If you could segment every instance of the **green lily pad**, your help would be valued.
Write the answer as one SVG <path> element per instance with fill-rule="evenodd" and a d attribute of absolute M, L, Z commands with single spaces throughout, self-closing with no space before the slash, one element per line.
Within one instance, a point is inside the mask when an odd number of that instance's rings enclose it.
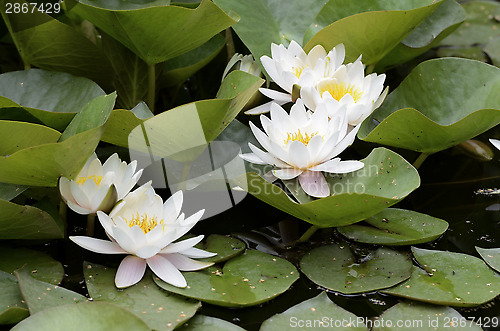
<path fill-rule="evenodd" d="M 478 252 L 485 262 L 492 268 L 498 272 L 500 272 L 500 248 L 492 248 L 488 249 L 479 247 L 475 247 L 477 252 Z"/>
<path fill-rule="evenodd" d="M 21 292 L 26 304 L 27 304 L 31 315 L 43 310 L 50 308 L 72 303 L 76 303 L 89 300 L 82 295 L 59 286 L 48 283 L 38 280 L 31 276 L 31 272 L 25 266 L 21 269 L 17 269 L 14 273 L 17 278 Z"/>
<path fill-rule="evenodd" d="M 426 61 L 418 65 L 405 79 L 386 99 L 383 105 L 374 112 L 362 125 L 358 134 L 359 138 L 366 141 L 428 153 L 440 151 L 458 144 L 484 132 L 500 123 L 500 95 L 497 91 L 500 87 L 500 68 L 476 61 L 456 58 L 445 58 Z"/>
<path fill-rule="evenodd" d="M 95 149 L 104 130 L 102 126 L 75 135 L 62 142 L 45 144 L 26 148 L 16 152 L 6 157 L 0 157 L 0 182 L 34 186 L 57 186 L 58 179 L 62 176 L 69 178 L 76 176 Z"/>
<path fill-rule="evenodd" d="M 355 241 L 372 244 L 396 246 L 401 245 L 412 245 L 432 241 L 436 239 L 446 231 L 448 227 L 448 223 L 446 221 L 413 211 L 393 208 L 389 208 L 367 219 L 363 222 L 343 227 L 338 227 L 337 230 L 342 234 L 348 238 Z"/>
<path fill-rule="evenodd" d="M 490 58 L 492 62 L 495 66 L 500 67 L 500 37 L 499 37 L 490 41 L 483 49 L 483 50 Z"/>
<path fill-rule="evenodd" d="M 157 285 L 168 291 L 216 305 L 228 307 L 238 307 L 253 306 L 270 300 L 287 290 L 299 277 L 297 270 L 289 261 L 254 250 L 248 250 L 243 254 L 238 256 L 225 263 L 224 267 L 212 267 L 196 272 L 183 272 L 188 285 L 186 288 L 179 288 L 168 284 L 155 277 L 154 278 Z"/>
<path fill-rule="evenodd" d="M 450 48 L 442 47 L 437 50 L 437 57 L 459 57 L 479 61 L 487 63 L 488 59 L 482 48 L 478 46 L 471 46 L 469 47 L 454 47 Z"/>
<path fill-rule="evenodd" d="M 342 226 L 358 222 L 379 212 L 403 199 L 420 185 L 420 179 L 416 170 L 409 163 L 396 153 L 384 148 L 376 148 L 366 158 L 361 161 L 365 164 L 364 168 L 355 172 L 337 177 L 330 180 L 333 196 L 302 203 L 298 203 L 291 199 L 281 188 L 266 181 L 255 173 L 251 172 L 246 175 L 246 182 L 240 179 L 240 186 L 259 199 L 275 207 L 307 222 L 322 227 Z"/>
<path fill-rule="evenodd" d="M 412 30 L 429 16 L 441 5 L 443 1 L 402 1 L 394 2 L 365 0 L 347 5 L 342 0 L 331 0 L 322 10 L 313 22 L 312 27 L 306 34 L 305 40 L 310 39 L 303 49 L 308 52 L 316 45 L 322 45 L 327 51 L 339 44 L 344 43 L 346 51 L 345 62 L 353 62 L 362 54 L 364 63 L 368 65 L 377 63 L 402 41 Z M 335 12 L 337 8 L 341 8 L 339 14 Z"/>
<path fill-rule="evenodd" d="M 16 277 L 6 272 L 0 270 L 0 293 L 3 293 L 0 297 L 0 325 L 9 324 L 14 324 L 29 316 L 29 312 L 21 294 Z"/>
<path fill-rule="evenodd" d="M 495 298 L 500 292 L 500 275 L 493 271 L 481 260 L 473 256 L 458 253 L 421 249 L 412 247 L 414 257 L 423 269 L 413 267 L 412 278 L 390 289 L 385 290 L 381 292 L 414 300 L 427 302 L 441 305 L 458 306 L 477 306 Z"/>
<path fill-rule="evenodd" d="M 144 322 L 129 311 L 112 304 L 101 302 L 80 302 L 82 303 L 72 304 L 50 308 L 33 315 L 27 318 L 12 328 L 13 331 L 36 330 L 44 331 L 59 330 L 69 330 L 73 329 L 77 326 L 79 330 L 85 331 L 98 330 L 122 330 L 149 331 L 150 329 Z"/>
<path fill-rule="evenodd" d="M 255 0 L 251 1 L 241 0 L 214 0 L 216 4 L 226 11 L 233 11 L 240 15 L 240 21 L 233 28 L 243 42 L 251 52 L 256 60 L 260 63 L 260 57 L 264 55 L 271 56 L 271 43 L 282 44 L 288 45 L 292 39 L 301 44 L 304 33 L 324 4 L 323 0 L 296 1 L 284 0 L 273 1 L 269 0 Z"/>
<path fill-rule="evenodd" d="M 0 209 L 3 213 L 0 213 L 0 239 L 55 239 L 64 237 L 64 230 L 60 219 L 54 218 L 53 214 L 43 210 L 44 204 L 38 208 L 34 206 L 16 204 L 5 200 L 0 199 Z"/>
<path fill-rule="evenodd" d="M 0 120 L 0 141 L 2 141 L 2 145 L 0 147 L 0 155 L 5 156 L 12 154 L 20 150 L 33 146 L 49 143 L 53 143 L 57 142 L 61 135 L 58 131 L 42 125 L 22 122 Z"/>
<path fill-rule="evenodd" d="M 234 324 L 224 320 L 208 316 L 202 315 L 197 315 L 191 319 L 186 323 L 179 328 L 179 330 L 192 331 L 211 331 L 215 329 L 222 331 L 243 331 L 246 330 Z"/>
<path fill-rule="evenodd" d="M 329 299 L 325 291 L 311 299 L 302 302 L 288 309 L 282 313 L 273 316 L 263 322 L 260 331 L 284 330 L 298 327 L 310 330 L 322 330 L 329 328 L 341 331 L 344 330 L 369 330 L 362 321 L 358 321 L 358 317 L 352 313 L 338 306 Z M 355 322 L 348 325 L 349 321 Z M 324 322 L 320 324 L 317 322 Z"/>
<path fill-rule="evenodd" d="M 450 307 L 444 307 L 432 305 L 413 302 L 402 302 L 393 306 L 387 310 L 379 317 L 380 321 L 385 321 L 381 325 L 373 328 L 372 331 L 406 330 L 411 331 L 416 330 L 427 331 L 457 329 L 464 330 L 473 330 L 478 331 L 483 330 L 477 324 L 461 315 L 454 309 Z"/>
<path fill-rule="evenodd" d="M 165 62 L 161 80 L 163 84 L 161 85 L 170 86 L 177 86 L 181 84 L 216 57 L 223 48 L 225 44 L 225 39 L 221 34 L 216 35 L 204 44 L 189 52 L 169 60 Z"/>
<path fill-rule="evenodd" d="M 300 261 L 300 269 L 309 279 L 318 285 L 325 288 L 346 294 L 367 292 L 379 289 L 391 287 L 409 278 L 411 274 L 412 264 L 410 258 L 406 255 L 390 249 L 384 248 L 380 248 L 358 262 L 347 245 L 329 245 L 316 248 L 308 252 Z"/>
<path fill-rule="evenodd" d="M 114 280 L 116 273 L 116 269 L 110 268 L 95 264 L 84 262 L 84 274 L 87 287 L 90 295 L 94 301 L 104 301 L 112 303 L 127 310 L 145 322 L 151 329 L 160 330 L 172 330 L 192 317 L 201 306 L 200 302 L 186 299 L 166 292 L 160 289 L 155 285 L 149 271 L 138 284 L 125 289 L 117 289 L 115 285 Z"/>
<path fill-rule="evenodd" d="M 244 252 L 246 247 L 244 242 L 238 239 L 232 237 L 221 235 L 216 234 L 212 234 L 207 237 L 205 241 L 195 246 L 196 247 L 210 252 L 217 253 L 217 255 L 213 257 L 201 259 L 196 260 L 203 261 L 207 261 L 217 263 L 223 262 L 228 260 Z"/>
<path fill-rule="evenodd" d="M 17 247 L 15 248 L 7 246 L 2 246 L 0 250 L 0 270 L 13 274 L 15 270 L 23 267 L 30 272 L 35 279 L 52 284 L 59 284 L 63 278 L 64 270 L 60 262 L 56 261 L 46 254 L 41 252 L 21 247 Z"/>
<path fill-rule="evenodd" d="M 3 183 L 0 183 L 0 199 L 2 200 L 9 201 L 13 199 L 23 192 L 27 189 L 28 189 L 28 186 L 19 185 Z"/>
<path fill-rule="evenodd" d="M 57 20 L 48 15 L 37 10 L 33 10 L 28 1 L 14 0 L 9 3 L 28 6 L 29 14 L 23 13 L 13 13 L 7 14 L 3 12 L 6 24 L 11 28 L 11 36 L 15 41 L 24 61 L 41 69 L 52 71 L 65 72 L 77 76 L 86 77 L 95 81 L 104 87 L 111 87 L 110 78 L 112 74 L 110 63 L 99 48 L 76 29 Z"/>
<path fill-rule="evenodd" d="M 149 65 L 162 62 L 193 50 L 207 41 L 215 35 L 238 22 L 226 14 L 211 1 L 203 0 L 196 9 L 192 9 L 176 6 L 166 6 L 162 4 L 138 4 L 132 9 L 125 3 L 121 1 L 87 0 L 79 0 L 70 11 L 91 22 L 131 50 Z"/>

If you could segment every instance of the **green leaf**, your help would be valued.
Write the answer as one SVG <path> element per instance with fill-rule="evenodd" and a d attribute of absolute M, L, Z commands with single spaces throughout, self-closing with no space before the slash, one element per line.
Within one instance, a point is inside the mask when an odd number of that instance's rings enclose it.
<path fill-rule="evenodd" d="M 42 331 L 63 330 L 69 330 L 73 329 L 77 326 L 78 330 L 84 331 L 103 330 L 122 330 L 149 331 L 150 329 L 143 321 L 128 311 L 112 304 L 101 302 L 83 302 L 81 303 L 73 304 L 50 308 L 33 315 L 24 320 L 12 328 L 13 331 L 36 330 Z"/>
<path fill-rule="evenodd" d="M 132 9 L 122 2 L 116 1 L 111 3 L 103 0 L 90 1 L 86 0 L 80 0 L 70 11 L 93 23 L 102 30 L 120 42 L 131 50 L 143 60 L 150 65 L 162 62 L 193 50 L 207 41 L 221 31 L 237 22 L 210 1 L 203 0 L 195 10 L 176 6 L 166 6 L 159 3 L 157 7 L 152 4 L 139 5 Z"/>
<path fill-rule="evenodd" d="M 414 267 L 411 278 L 393 288 L 381 291 L 385 293 L 402 297 L 442 305 L 471 307 L 482 304 L 496 297 L 500 292 L 500 275 L 491 270 L 483 261 L 473 256 L 458 253 L 421 249 L 412 247 L 414 257 L 423 269 Z"/>
<path fill-rule="evenodd" d="M 116 273 L 116 269 L 110 268 L 95 264 L 84 262 L 84 272 L 87 288 L 91 297 L 96 301 L 103 301 L 110 302 L 129 311 L 134 315 L 140 318 L 148 325 L 150 329 L 161 330 L 172 330 L 192 317 L 201 306 L 200 302 L 186 299 L 166 292 L 160 289 L 155 285 L 149 271 L 138 284 L 125 289 L 117 289 L 115 285 L 114 280 Z"/>
<path fill-rule="evenodd" d="M 363 140 L 428 153 L 440 151 L 458 144 L 484 132 L 500 123 L 500 95 L 497 91 L 500 87 L 500 69 L 490 65 L 476 61 L 456 58 L 446 58 L 426 61 L 418 65 L 405 79 L 386 99 L 383 105 L 379 108 L 362 124 L 358 137 Z"/>
<path fill-rule="evenodd" d="M 0 270 L 0 293 L 3 293 L 0 296 L 0 325 L 9 324 L 14 324 L 29 316 L 29 312 L 26 305 L 23 300 L 16 277 L 6 272 Z"/>
<path fill-rule="evenodd" d="M 6 23 L 11 25 L 12 37 L 15 41 L 24 61 L 41 69 L 68 73 L 77 76 L 86 77 L 99 83 L 104 87 L 109 87 L 112 74 L 110 63 L 99 48 L 92 42 L 74 28 L 59 21 L 46 14 L 36 10 L 25 1 L 15 0 L 8 3 L 28 6 L 29 14 L 23 13 L 4 14 L 7 19 Z"/>
<path fill-rule="evenodd" d="M 490 58 L 492 62 L 495 66 L 500 67 L 500 37 L 499 37 L 492 40 L 488 43 L 486 45 L 483 49 L 483 50 Z"/>
<path fill-rule="evenodd" d="M 202 45 L 195 49 L 185 54 L 176 57 L 165 62 L 163 72 L 161 79 L 163 83 L 162 85 L 169 86 L 177 86 L 181 84 L 216 57 L 223 48 L 225 44 L 225 40 L 222 35 L 218 34 Z"/>
<path fill-rule="evenodd" d="M 0 145 L 0 155 L 6 156 L 28 147 L 44 144 L 57 142 L 61 134 L 57 131 L 48 127 L 41 125 L 29 123 L 21 122 L 0 120 L 0 141 L 2 141 L 2 145 Z"/>
<path fill-rule="evenodd" d="M 366 158 L 361 161 L 365 164 L 364 168 L 355 172 L 337 177 L 329 180 L 334 193 L 332 196 L 300 204 L 292 200 L 281 188 L 266 181 L 254 172 L 247 173 L 245 181 L 240 178 L 240 186 L 246 188 L 248 192 L 265 202 L 302 220 L 321 227 L 341 226 L 355 223 L 373 215 L 396 203 L 405 197 L 420 185 L 420 179 L 416 170 L 405 160 L 397 154 L 384 148 L 376 148 Z"/>
<path fill-rule="evenodd" d="M 500 272 L 500 248 L 492 248 L 488 249 L 479 247 L 475 247 L 477 252 L 478 252 L 485 262 L 492 268 L 498 272 Z"/>
<path fill-rule="evenodd" d="M 311 299 L 302 302 L 288 309 L 282 313 L 273 316 L 263 322 L 260 331 L 285 330 L 297 327 L 303 327 L 309 330 L 322 330 L 326 328 L 334 328 L 339 331 L 348 330 L 369 330 L 363 322 L 357 322 L 358 317 L 352 313 L 338 306 L 329 299 L 325 291 Z M 347 323 L 336 325 L 334 321 L 357 321 L 347 326 Z M 323 321 L 322 325 L 312 324 L 316 321 Z M 299 321 L 305 323 L 299 326 Z"/>
<path fill-rule="evenodd" d="M 77 112 L 90 101 L 98 96 L 103 95 L 104 91 L 94 82 L 86 78 L 80 77 L 76 77 L 66 73 L 51 72 L 39 69 L 32 69 L 21 71 L 4 73 L 0 75 L 0 95 L 11 100 L 10 107 L 12 107 L 12 101 L 24 108 L 14 108 L 10 110 L 11 116 L 15 116 L 20 112 L 26 112 L 41 121 L 41 123 L 61 131 L 65 128 Z M 3 97 L 0 106 L 5 106 Z M 2 117 L 8 120 L 9 117 Z"/>
<path fill-rule="evenodd" d="M 13 199 L 23 192 L 28 188 L 27 186 L 11 184 L 4 183 L 0 183 L 0 199 L 2 200 L 9 201 Z"/>
<path fill-rule="evenodd" d="M 129 136 L 133 129 L 137 127 L 145 121 L 139 118 L 130 110 L 120 109 L 116 109 L 111 113 L 103 135 L 101 139 L 106 142 L 119 146 L 124 147 L 128 147 L 128 142 Z"/>
<path fill-rule="evenodd" d="M 242 253 L 246 249 L 245 243 L 238 239 L 231 237 L 222 235 L 214 234 L 210 234 L 206 239 L 206 241 L 196 245 L 196 247 L 213 253 L 217 253 L 217 255 L 213 257 L 201 259 L 196 259 L 199 261 L 208 261 L 218 263 L 226 261 Z"/>
<path fill-rule="evenodd" d="M 46 144 L 32 147 L 21 150 L 7 157 L 0 157 L 0 182 L 37 186 L 57 186 L 58 179 L 62 176 L 69 178 L 76 176 L 95 149 L 104 130 L 102 126 L 73 136 L 63 142 Z"/>
<path fill-rule="evenodd" d="M 315 34 L 305 45 L 304 49 L 307 53 L 316 45 L 322 45 L 327 51 L 341 43 L 345 44 L 346 54 L 345 62 L 353 62 L 362 54 L 364 63 L 370 65 L 378 62 L 402 41 L 412 30 L 429 16 L 441 5 L 442 1 L 435 2 L 431 0 L 421 1 L 381 1 L 375 2 L 371 0 L 357 1 L 349 6 L 340 0 L 332 0 L 325 6 L 313 23 L 314 31 L 317 27 L 324 27 Z M 305 40 L 315 32 L 308 31 Z M 336 13 L 337 8 L 342 8 L 340 13 Z"/>
<path fill-rule="evenodd" d="M 25 301 L 28 306 L 31 315 L 43 310 L 50 308 L 72 303 L 76 303 L 84 301 L 87 301 L 87 298 L 77 293 L 56 285 L 55 285 L 38 280 L 31 276 L 31 272 L 25 267 L 21 268 L 14 272 L 14 273 L 18 280 L 20 290 Z"/>
<path fill-rule="evenodd" d="M 191 319 L 186 323 L 179 328 L 179 330 L 192 331 L 210 331 L 214 330 L 225 331 L 243 331 L 246 330 L 236 325 L 224 320 L 208 316 L 202 315 L 197 315 Z"/>
<path fill-rule="evenodd" d="M 483 62 L 487 63 L 488 59 L 482 48 L 477 46 L 470 46 L 466 47 L 456 47 L 448 48 L 442 47 L 438 49 L 436 53 L 438 57 L 460 57 L 464 58 Z"/>
<path fill-rule="evenodd" d="M 448 330 L 451 328 L 463 330 L 472 330 L 479 331 L 483 329 L 472 321 L 464 317 L 451 307 L 444 307 L 412 302 L 402 302 L 393 306 L 384 312 L 379 318 L 380 321 L 384 321 L 381 325 L 373 328 L 372 331 L 377 331 L 394 330 L 397 326 L 397 330 L 406 331 L 420 330 L 423 331 Z M 397 325 L 406 322 L 406 326 Z"/>
<path fill-rule="evenodd" d="M 446 221 L 413 211 L 393 208 L 389 208 L 367 219 L 363 222 L 343 227 L 336 228 L 341 234 L 354 241 L 372 244 L 395 246 L 402 245 L 412 245 L 432 241 L 436 239 L 446 231 L 448 227 L 448 223 Z"/>
<path fill-rule="evenodd" d="M 260 63 L 260 57 L 264 55 L 271 56 L 271 43 L 282 44 L 288 45 L 291 40 L 294 40 L 300 44 L 305 31 L 324 4 L 325 0 L 312 0 L 308 1 L 296 0 L 280 0 L 276 1 L 266 0 L 255 0 L 251 1 L 241 0 L 214 0 L 216 4 L 226 11 L 233 11 L 240 15 L 241 19 L 233 28 L 243 42 L 251 52 L 256 60 Z"/>
<path fill-rule="evenodd" d="M 13 274 L 14 271 L 23 267 L 30 272 L 33 277 L 38 280 L 52 284 L 59 284 L 63 278 L 64 270 L 60 262 L 56 261 L 48 255 L 39 251 L 37 251 L 21 247 L 11 247 L 2 245 L 0 251 L 0 270 Z"/>
<path fill-rule="evenodd" d="M 63 133 L 59 141 L 63 141 L 75 135 L 104 125 L 113 109 L 116 99 L 116 91 L 108 95 L 102 95 L 92 100 L 79 111 L 75 116 Z"/>
<path fill-rule="evenodd" d="M 309 279 L 319 286 L 335 291 L 347 294 L 367 292 L 379 289 L 391 287 L 409 278 L 411 274 L 412 263 L 409 257 L 405 254 L 386 248 L 381 248 L 371 253 L 360 261 L 357 261 L 350 249 L 347 245 L 329 245 L 315 248 L 307 253 L 300 261 L 300 269 Z"/>
<path fill-rule="evenodd" d="M 47 239 L 64 238 L 64 231 L 61 224 L 56 221 L 49 213 L 41 209 L 32 206 L 24 205 L 20 205 L 0 199 L 0 209 L 3 213 L 0 213 L 0 239 Z"/>
<path fill-rule="evenodd" d="M 186 288 L 179 288 L 168 284 L 155 277 L 154 278 L 157 285 L 168 291 L 216 305 L 228 307 L 238 307 L 253 306 L 270 300 L 287 290 L 299 277 L 297 270 L 289 261 L 254 250 L 248 250 L 244 253 L 226 262 L 223 268 L 213 267 L 197 272 L 187 272 L 183 273 L 188 285 Z"/>

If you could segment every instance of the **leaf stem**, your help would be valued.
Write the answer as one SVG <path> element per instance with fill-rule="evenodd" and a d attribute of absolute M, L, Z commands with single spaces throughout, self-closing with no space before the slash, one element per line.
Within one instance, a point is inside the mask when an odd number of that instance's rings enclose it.
<path fill-rule="evenodd" d="M 155 64 L 148 64 L 148 87 L 147 102 L 148 106 L 154 115 L 155 109 L 155 101 L 156 83 Z"/>
<path fill-rule="evenodd" d="M 65 202 L 61 199 L 59 207 L 59 214 L 61 219 L 63 223 L 64 231 L 64 233 L 66 233 L 67 225 L 67 206 Z"/>
<path fill-rule="evenodd" d="M 228 62 L 230 60 L 235 53 L 235 49 L 234 40 L 233 40 L 231 28 L 229 28 L 225 30 L 225 34 L 226 46 Z"/>
<path fill-rule="evenodd" d="M 374 64 L 370 64 L 366 69 L 366 74 L 368 75 L 372 73 L 373 73 L 374 69 L 376 65 L 376 63 L 372 63 Z"/>
<path fill-rule="evenodd" d="M 426 153 L 424 152 L 419 155 L 419 156 L 415 161 L 413 164 L 413 166 L 417 169 L 419 169 L 422 164 L 427 158 L 431 153 Z"/>
<path fill-rule="evenodd" d="M 86 235 L 91 237 L 94 235 L 95 219 L 96 215 L 94 214 L 90 214 L 88 215 L 87 216 L 87 220 Z"/>
<path fill-rule="evenodd" d="M 308 241 L 312 236 L 312 235 L 320 228 L 314 225 L 312 225 L 297 241 L 297 243 L 302 243 Z"/>

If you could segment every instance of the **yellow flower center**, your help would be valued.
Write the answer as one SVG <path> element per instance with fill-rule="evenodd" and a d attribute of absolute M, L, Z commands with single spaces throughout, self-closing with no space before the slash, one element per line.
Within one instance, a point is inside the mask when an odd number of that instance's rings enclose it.
<path fill-rule="evenodd" d="M 339 83 L 335 83 L 324 86 L 319 90 L 321 97 L 324 92 L 328 92 L 335 100 L 339 101 L 344 95 L 349 94 L 353 97 L 354 101 L 357 102 L 362 98 L 363 92 L 361 91 L 353 85 L 350 84 L 346 86 L 343 82 Z"/>
<path fill-rule="evenodd" d="M 149 215 L 145 214 L 139 215 L 139 213 L 135 214 L 131 220 L 124 219 L 128 224 L 130 228 L 136 225 L 140 227 L 142 231 L 146 234 L 152 230 L 159 224 L 163 226 L 163 219 L 159 221 L 157 220 L 156 216 L 154 216 L 150 217 Z"/>
<path fill-rule="evenodd" d="M 307 65 L 305 66 L 300 66 L 294 67 L 292 68 L 292 72 L 297 78 L 301 78 L 300 77 L 304 69 L 308 67 Z"/>
<path fill-rule="evenodd" d="M 103 176 L 99 176 L 93 175 L 92 176 L 84 177 L 78 177 L 76 181 L 77 184 L 83 185 L 86 181 L 90 179 L 92 180 L 99 186 L 100 183 L 103 178 Z"/>
<path fill-rule="evenodd" d="M 317 133 L 318 132 L 313 133 L 310 135 L 307 133 L 304 135 L 301 133 L 300 128 L 297 133 L 287 133 L 287 139 L 284 140 L 285 145 L 289 143 L 287 142 L 294 141 L 298 141 L 302 142 L 305 146 L 307 146 L 309 142 Z"/>

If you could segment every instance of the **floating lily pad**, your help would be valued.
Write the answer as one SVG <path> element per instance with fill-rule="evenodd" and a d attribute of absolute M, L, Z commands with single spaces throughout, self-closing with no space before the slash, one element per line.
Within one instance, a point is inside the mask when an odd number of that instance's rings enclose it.
<path fill-rule="evenodd" d="M 29 312 L 21 294 L 16 277 L 6 272 L 0 270 L 0 293 L 3 293 L 0 296 L 0 325 L 9 324 L 14 324 L 29 316 Z"/>
<path fill-rule="evenodd" d="M 29 187 L 27 186 L 19 185 L 3 183 L 0 183 L 0 199 L 2 200 L 9 201 L 25 191 Z"/>
<path fill-rule="evenodd" d="M 191 319 L 186 323 L 179 328 L 179 330 L 190 331 L 211 331 L 215 330 L 222 331 L 243 331 L 246 330 L 234 324 L 224 320 L 208 316 L 202 315 L 197 315 Z"/>
<path fill-rule="evenodd" d="M 315 225 L 322 227 L 342 226 L 358 222 L 379 212 L 403 199 L 420 185 L 420 179 L 416 170 L 409 163 L 396 153 L 384 148 L 375 148 L 366 159 L 360 160 L 366 165 L 361 170 L 331 179 L 330 184 L 335 195 L 299 204 L 290 198 L 281 188 L 266 181 L 254 172 L 247 173 L 246 182 L 242 180 L 240 186 L 246 188 L 248 192 L 265 202 L 296 217 Z"/>
<path fill-rule="evenodd" d="M 203 0 L 197 8 L 189 9 L 184 7 L 150 3 L 142 4 L 136 4 L 132 10 L 126 2 L 118 1 L 111 2 L 102 0 L 91 1 L 87 0 L 81 0 L 77 3 L 71 2 L 75 5 L 70 11 L 91 22 L 130 49 L 148 64 L 154 64 L 166 61 L 196 48 L 218 33 L 238 22 L 225 13 L 211 1 Z"/>
<path fill-rule="evenodd" d="M 50 308 L 33 315 L 27 318 L 12 328 L 12 330 L 17 331 L 32 330 L 49 331 L 57 329 L 62 330 L 70 330 L 76 327 L 80 330 L 122 330 L 149 331 L 150 329 L 144 322 L 129 311 L 112 304 L 101 302 L 81 302 L 83 303 L 72 304 Z"/>
<path fill-rule="evenodd" d="M 466 254 L 422 249 L 412 248 L 414 257 L 422 268 L 414 267 L 410 279 L 390 289 L 385 290 L 381 292 L 410 299 L 442 305 L 457 306 L 477 306 L 495 298 L 500 292 L 500 275 L 493 271 L 480 259 Z"/>
<path fill-rule="evenodd" d="M 226 262 L 223 268 L 213 267 L 196 272 L 187 272 L 183 273 L 188 285 L 186 288 L 179 288 L 168 284 L 154 276 L 155 283 L 168 291 L 216 305 L 228 307 L 238 307 L 253 306 L 270 300 L 287 290 L 299 277 L 297 270 L 289 261 L 254 250 L 248 250 L 244 253 Z"/>
<path fill-rule="evenodd" d="M 432 153 L 451 147 L 482 133 L 500 123 L 500 94 L 496 92 L 500 87 L 500 68 L 476 61 L 456 58 L 445 58 L 426 61 L 418 65 L 405 79 L 386 99 L 383 105 L 379 108 L 362 124 L 358 137 L 363 140 L 428 153 Z"/>
<path fill-rule="evenodd" d="M 288 309 L 282 313 L 273 316 L 263 322 L 260 330 L 264 331 L 281 330 L 285 330 L 298 327 L 309 330 L 323 330 L 327 328 L 338 330 L 368 330 L 364 322 L 359 321 L 357 316 L 333 303 L 328 297 L 325 291 L 318 295 L 318 296 L 300 303 Z M 355 321 L 347 326 L 348 323 L 341 323 L 344 321 Z M 321 324 L 317 323 L 320 321 L 324 323 Z"/>
<path fill-rule="evenodd" d="M 339 232 L 348 238 L 355 241 L 372 244 L 387 245 L 410 245 L 428 242 L 434 240 L 444 233 L 448 229 L 448 224 L 446 221 L 413 211 L 393 208 L 389 208 L 369 218 L 364 221 L 365 222 L 337 228 Z"/>
<path fill-rule="evenodd" d="M 231 237 L 222 235 L 214 234 L 210 234 L 206 239 L 204 243 L 199 243 L 196 247 L 210 252 L 217 253 L 217 255 L 213 257 L 201 259 L 196 260 L 203 261 L 208 261 L 218 263 L 229 260 L 239 254 L 243 253 L 246 247 L 244 242 L 238 239 Z"/>
<path fill-rule="evenodd" d="M 488 59 L 482 48 L 478 46 L 472 46 L 470 47 L 453 47 L 449 48 L 443 47 L 439 48 L 436 53 L 438 57 L 460 57 L 483 62 L 487 63 Z"/>
<path fill-rule="evenodd" d="M 42 122 L 41 123 L 61 131 L 65 128 L 77 112 L 93 99 L 105 93 L 96 83 L 86 78 L 73 76 L 67 73 L 51 72 L 39 69 L 28 70 L 4 73 L 0 75 L 0 95 L 11 100 L 9 108 L 11 108 L 7 114 L 3 114 L 3 119 L 8 119 L 20 112 L 27 113 Z M 18 104 L 20 108 L 13 108 L 12 102 Z"/>
<path fill-rule="evenodd" d="M 0 140 L 2 143 L 0 147 L 0 156 L 7 156 L 25 148 L 48 143 L 56 143 L 59 139 L 61 135 L 58 131 L 42 125 L 22 122 L 12 121 L 0 120 Z"/>
<path fill-rule="evenodd" d="M 156 286 L 153 281 L 149 271 L 138 284 L 125 289 L 117 289 L 114 282 L 116 273 L 116 269 L 110 268 L 95 264 L 84 262 L 84 272 L 86 284 L 90 295 L 94 301 L 107 301 L 126 309 L 136 316 L 143 320 L 151 329 L 160 330 L 172 330 L 192 317 L 201 306 L 200 302 L 183 298 L 176 295 L 167 293 Z"/>
<path fill-rule="evenodd" d="M 309 40 L 304 48 L 307 53 L 316 45 L 322 45 L 326 50 L 330 50 L 338 44 L 343 43 L 346 49 L 346 62 L 354 62 L 362 54 L 364 63 L 369 65 L 377 63 L 402 41 L 412 30 L 429 16 L 441 5 L 442 1 L 435 2 L 431 0 L 421 1 L 403 1 L 393 2 L 365 0 L 348 5 L 340 0 L 331 0 L 321 11 L 306 34 L 305 40 Z M 335 7 L 344 8 L 337 13 Z"/>
<path fill-rule="evenodd" d="M 264 55 L 271 56 L 271 43 L 282 44 L 288 45 L 292 39 L 301 44 L 304 33 L 324 4 L 323 0 L 296 1 L 284 0 L 273 1 L 269 0 L 255 0 L 251 1 L 241 0 L 214 0 L 216 4 L 226 11 L 233 11 L 240 15 L 240 21 L 233 28 L 243 42 L 251 52 L 256 60 L 260 63 L 260 57 Z"/>
<path fill-rule="evenodd" d="M 38 280 L 52 284 L 59 284 L 63 278 L 64 270 L 60 262 L 56 261 L 46 254 L 41 252 L 21 247 L 17 247 L 15 248 L 7 246 L 2 246 L 0 250 L 0 270 L 13 274 L 14 271 L 23 267 L 30 272 L 33 277 Z"/>
<path fill-rule="evenodd" d="M 483 330 L 473 321 L 468 319 L 459 314 L 456 310 L 450 307 L 444 307 L 412 302 L 402 302 L 393 306 L 384 312 L 379 318 L 381 322 L 379 327 L 374 327 L 371 331 L 406 330 L 411 331 L 416 330 L 427 331 L 456 329 L 463 330 L 471 330 L 478 331 Z"/>
<path fill-rule="evenodd" d="M 403 281 L 410 277 L 412 265 L 410 258 L 405 254 L 385 248 L 381 248 L 371 253 L 361 261 L 357 262 L 348 245 L 329 245 L 316 248 L 308 252 L 300 261 L 300 270 L 312 281 L 322 287 L 335 291 L 347 294 L 367 292 L 379 289 L 390 287 Z"/>
<path fill-rule="evenodd" d="M 76 176 L 95 149 L 104 130 L 103 126 L 83 132 L 73 136 L 62 142 L 45 144 L 31 147 L 20 150 L 6 157 L 0 157 L 0 182 L 34 186 L 57 186 L 58 179 L 62 176 L 69 178 Z"/>
<path fill-rule="evenodd" d="M 500 67 L 500 37 L 498 37 L 489 42 L 483 49 L 484 52 L 488 55 L 492 62 L 495 66 Z"/>
<path fill-rule="evenodd" d="M 22 268 L 14 272 L 17 278 L 21 292 L 25 302 L 28 306 L 31 315 L 43 310 L 50 308 L 72 303 L 76 303 L 88 300 L 82 295 L 59 286 L 48 283 L 38 280 L 31 276 L 31 272 L 25 267 Z"/>
<path fill-rule="evenodd" d="M 478 252 L 485 262 L 492 268 L 498 272 L 500 272 L 500 248 L 492 248 L 488 249 L 484 248 L 476 247 L 477 252 Z"/>

